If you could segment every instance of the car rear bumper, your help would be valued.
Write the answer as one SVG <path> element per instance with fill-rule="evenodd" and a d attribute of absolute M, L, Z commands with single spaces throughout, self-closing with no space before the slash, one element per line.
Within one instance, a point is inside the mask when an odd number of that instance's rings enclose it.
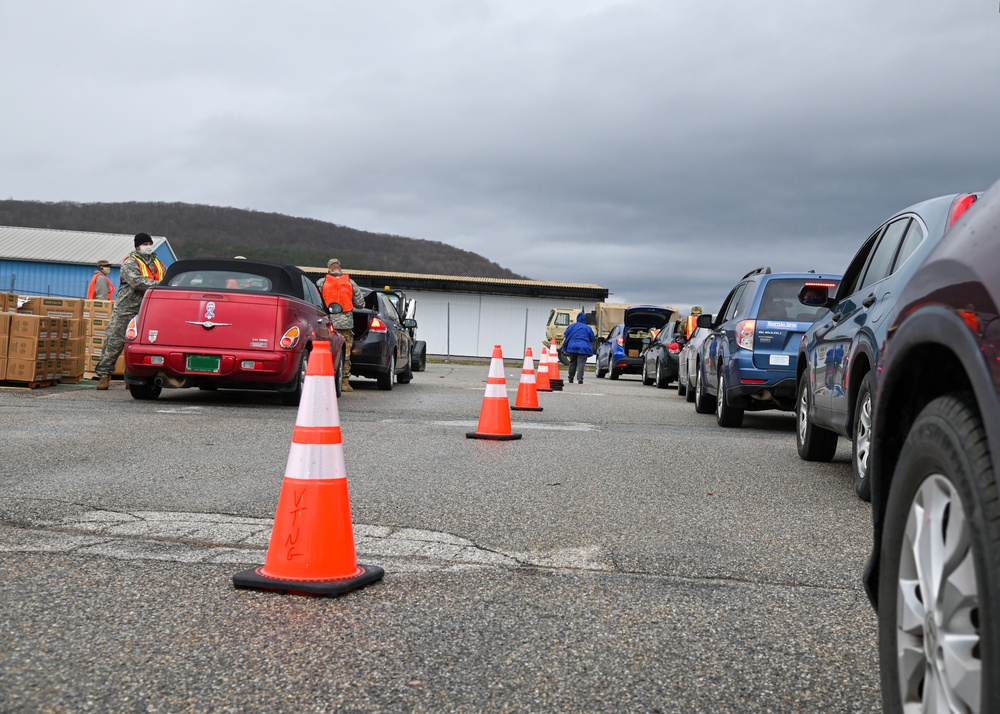
<path fill-rule="evenodd" d="M 371 334 L 361 341 L 355 340 L 352 346 L 351 355 L 351 373 L 358 376 L 368 376 L 369 373 L 374 375 L 386 373 L 389 369 L 388 365 L 389 349 L 384 339 L 380 336 L 373 338 Z"/>
<path fill-rule="evenodd" d="M 166 387 L 187 387 L 202 384 L 213 384 L 219 386 L 245 386 L 278 387 L 294 381 L 300 363 L 301 351 L 279 352 L 186 349 L 179 347 L 127 344 L 125 350 L 126 382 L 133 384 L 145 384 L 157 380 L 160 385 Z M 188 355 L 219 356 L 219 372 L 190 370 L 186 367 Z M 155 359 L 163 359 L 163 364 L 154 364 Z"/>
<path fill-rule="evenodd" d="M 778 409 L 789 411 L 794 409 L 797 390 L 797 380 L 794 375 L 776 379 L 772 378 L 763 383 L 747 383 L 742 380 L 758 380 L 767 378 L 766 372 L 759 375 L 741 375 L 741 380 L 736 383 L 730 383 L 727 379 L 726 392 L 726 402 L 731 406 L 748 410 L 755 410 Z"/>

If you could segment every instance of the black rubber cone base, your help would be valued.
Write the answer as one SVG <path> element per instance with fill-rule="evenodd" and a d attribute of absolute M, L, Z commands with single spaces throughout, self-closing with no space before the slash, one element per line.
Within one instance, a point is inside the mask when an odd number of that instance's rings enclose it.
<path fill-rule="evenodd" d="M 466 437 L 474 439 L 497 440 L 503 441 L 510 440 L 517 440 L 522 438 L 522 434 L 518 433 L 514 433 L 505 435 L 499 434 L 492 434 L 473 432 L 467 432 Z"/>
<path fill-rule="evenodd" d="M 338 596 L 363 587 L 383 579 L 384 571 L 381 567 L 358 564 L 359 574 L 348 578 L 331 580 L 307 581 L 275 579 L 262 574 L 262 566 L 242 571 L 232 577 L 235 588 L 264 590 L 285 594 L 297 594 L 317 596 Z"/>
<path fill-rule="evenodd" d="M 519 411 L 543 411 L 543 407 L 531 407 L 515 406 L 511 406 L 509 409 Z"/>

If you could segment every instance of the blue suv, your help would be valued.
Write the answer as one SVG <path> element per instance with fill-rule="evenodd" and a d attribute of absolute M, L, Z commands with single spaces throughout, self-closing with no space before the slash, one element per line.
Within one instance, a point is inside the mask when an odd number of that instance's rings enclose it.
<path fill-rule="evenodd" d="M 698 413 L 715 413 L 717 422 L 722 427 L 737 427 L 742 424 L 744 412 L 773 409 L 792 411 L 795 405 L 797 381 L 797 354 L 803 332 L 827 309 L 825 305 L 809 306 L 799 302 L 799 293 L 808 287 L 820 287 L 829 290 L 838 287 L 841 276 L 811 273 L 771 273 L 770 267 L 762 267 L 746 274 L 727 296 L 715 320 L 711 315 L 700 315 L 696 325 L 710 330 L 700 349 L 699 365 L 695 375 L 695 408 Z"/>

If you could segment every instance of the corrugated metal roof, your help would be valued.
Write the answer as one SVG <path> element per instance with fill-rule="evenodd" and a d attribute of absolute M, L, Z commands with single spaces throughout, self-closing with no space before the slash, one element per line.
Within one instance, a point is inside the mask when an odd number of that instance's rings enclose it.
<path fill-rule="evenodd" d="M 116 266 L 134 249 L 134 234 L 117 234 L 34 228 L 0 226 L 0 259 L 93 265 L 99 260 L 103 259 Z M 164 236 L 153 236 L 155 248 L 159 251 L 164 244 L 173 256 L 173 251 Z"/>
<path fill-rule="evenodd" d="M 353 276 L 360 276 L 401 280 L 425 280 L 444 281 L 456 283 L 476 283 L 494 285 L 502 285 L 532 287 L 555 287 L 594 290 L 600 291 L 607 289 L 595 284 L 572 283 L 481 277 L 457 276 L 362 270 L 351 270 L 345 266 L 343 271 Z M 298 266 L 305 272 L 311 274 L 320 273 L 327 274 L 327 267 L 308 267 Z"/>

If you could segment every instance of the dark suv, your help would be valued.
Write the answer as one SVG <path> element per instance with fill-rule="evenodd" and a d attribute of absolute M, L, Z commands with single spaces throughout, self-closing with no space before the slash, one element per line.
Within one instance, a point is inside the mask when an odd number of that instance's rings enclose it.
<path fill-rule="evenodd" d="M 865 588 L 878 613 L 881 682 L 884 710 L 1000 712 L 1000 486 L 997 459 L 1000 454 L 1000 186 L 998 182 L 977 201 L 917 270 L 902 293 L 884 346 L 873 419 L 870 477 L 874 531 L 873 548 L 865 573 Z"/>
<path fill-rule="evenodd" d="M 797 425 L 796 434 L 798 455 L 804 460 L 829 462 L 834 456 L 839 435 L 852 439 L 852 465 L 854 490 L 864 501 L 869 499 L 868 467 L 871 432 L 871 407 L 877 379 L 881 344 L 885 341 L 888 323 L 901 291 L 917 268 L 960 216 L 976 199 L 976 194 L 958 194 L 931 199 L 902 210 L 891 217 L 869 236 L 849 265 L 834 298 L 824 289 L 816 291 L 806 302 L 832 307 L 830 311 L 807 330 L 799 348 L 797 365 L 798 387 L 796 406 Z"/>
<path fill-rule="evenodd" d="M 746 274 L 727 296 L 716 319 L 704 314 L 698 317 L 697 326 L 711 329 L 701 347 L 699 366 L 695 375 L 695 409 L 700 413 L 716 413 L 717 424 L 726 427 L 741 426 L 745 410 L 777 409 L 787 411 L 794 409 L 796 386 L 796 355 L 801 336 L 817 317 L 825 311 L 825 306 L 806 306 L 799 302 L 798 295 L 805 285 L 822 286 L 830 290 L 838 285 L 841 276 L 810 273 L 772 273 L 766 266 Z"/>

